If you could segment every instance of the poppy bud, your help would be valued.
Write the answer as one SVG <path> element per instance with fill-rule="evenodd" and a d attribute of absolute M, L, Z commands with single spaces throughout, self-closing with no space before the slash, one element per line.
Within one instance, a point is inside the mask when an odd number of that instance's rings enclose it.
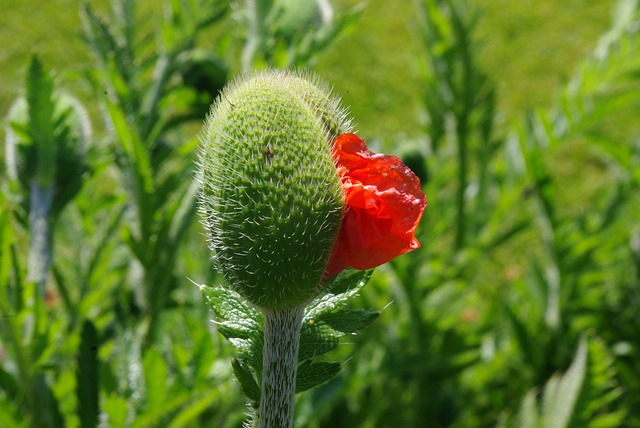
<path fill-rule="evenodd" d="M 344 196 L 331 151 L 331 143 L 334 137 L 348 130 L 349 124 L 337 100 L 331 97 L 326 88 L 300 74 L 278 71 L 267 71 L 236 80 L 226 88 L 214 104 L 205 126 L 199 158 L 202 186 L 200 197 L 200 210 L 215 263 L 231 287 L 257 306 L 267 309 L 293 307 L 310 300 L 320 292 L 320 284 L 340 226 L 344 207 Z"/>

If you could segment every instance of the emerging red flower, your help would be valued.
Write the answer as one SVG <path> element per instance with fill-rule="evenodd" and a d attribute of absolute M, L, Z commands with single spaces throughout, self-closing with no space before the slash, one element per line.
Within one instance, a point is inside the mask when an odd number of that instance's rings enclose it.
<path fill-rule="evenodd" d="M 420 246 L 414 234 L 427 202 L 425 195 L 422 191 L 418 177 L 395 156 L 371 153 L 367 149 L 365 141 L 354 134 L 342 134 L 335 139 L 333 145 L 333 155 L 345 195 L 346 206 L 338 237 L 328 264 L 324 278 L 329 279 L 347 267 L 363 270 L 376 267 Z"/>

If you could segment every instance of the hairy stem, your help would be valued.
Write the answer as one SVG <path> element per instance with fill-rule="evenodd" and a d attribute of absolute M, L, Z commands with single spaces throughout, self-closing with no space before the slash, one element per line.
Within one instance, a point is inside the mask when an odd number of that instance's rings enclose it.
<path fill-rule="evenodd" d="M 261 397 L 256 424 L 257 428 L 289 428 L 293 426 L 294 404 L 300 333 L 302 320 L 304 312 L 304 305 L 292 308 L 263 310 L 264 316 L 264 340 Z"/>
<path fill-rule="evenodd" d="M 37 283 L 40 296 L 44 296 L 46 283 L 52 258 L 51 251 L 51 221 L 50 216 L 54 190 L 53 186 L 41 186 L 34 181 L 31 184 L 30 198 L 29 227 L 30 238 L 29 247 L 28 270 L 28 280 Z"/>

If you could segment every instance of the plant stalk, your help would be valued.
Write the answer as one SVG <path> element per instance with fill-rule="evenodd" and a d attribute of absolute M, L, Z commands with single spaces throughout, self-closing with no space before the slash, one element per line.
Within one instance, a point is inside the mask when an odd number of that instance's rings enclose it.
<path fill-rule="evenodd" d="M 304 305 L 291 308 L 263 310 L 264 318 L 264 340 L 261 396 L 257 418 L 253 425 L 259 428 L 291 428 L 293 423 L 299 344 L 302 319 L 304 314 Z"/>
<path fill-rule="evenodd" d="M 242 56 L 242 70 L 247 73 L 254 68 L 254 62 L 257 56 L 263 49 L 266 31 L 265 26 L 266 15 L 269 9 L 268 2 L 264 2 L 260 0 L 246 0 L 247 20 L 247 39 Z"/>
<path fill-rule="evenodd" d="M 30 236 L 27 280 L 37 284 L 39 295 L 44 298 L 47 278 L 52 260 L 51 247 L 51 208 L 53 200 L 54 186 L 41 186 L 34 180 L 31 184 L 29 218 L 29 230 Z"/>

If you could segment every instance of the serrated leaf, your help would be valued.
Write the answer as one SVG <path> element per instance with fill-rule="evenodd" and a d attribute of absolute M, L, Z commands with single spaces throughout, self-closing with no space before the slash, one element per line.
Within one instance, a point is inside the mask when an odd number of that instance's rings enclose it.
<path fill-rule="evenodd" d="M 347 334 L 354 333 L 366 327 L 378 317 L 380 313 L 379 312 L 360 310 L 340 310 L 342 311 L 324 313 L 318 316 L 317 321 L 325 323 L 335 330 L 342 333 Z"/>
<path fill-rule="evenodd" d="M 261 371 L 263 335 L 263 316 L 259 310 L 251 306 L 236 292 L 220 286 L 212 287 L 200 284 L 200 289 L 208 305 L 215 315 L 214 322 L 218 331 L 226 338 L 240 351 L 242 356 L 252 368 L 258 372 Z"/>
<path fill-rule="evenodd" d="M 323 313 L 334 311 L 345 304 L 351 296 L 355 296 L 358 292 L 370 279 L 373 270 L 363 271 L 352 270 L 348 269 L 340 274 L 331 282 L 327 286 L 327 293 L 313 300 L 305 310 L 304 322 L 308 322 L 316 318 Z"/>
<path fill-rule="evenodd" d="M 227 329 L 236 331 L 249 336 L 254 335 L 256 331 L 261 329 L 262 323 L 262 315 L 260 311 L 247 304 L 239 294 L 226 288 L 219 286 L 214 287 L 203 285 L 199 285 L 200 289 L 209 307 L 214 313 L 216 317 L 215 322 Z"/>
<path fill-rule="evenodd" d="M 303 324 L 300 335 L 300 345 L 298 357 L 298 361 L 303 361 L 307 359 L 322 355 L 336 348 L 339 340 L 334 330 L 325 324 L 311 320 Z"/>
<path fill-rule="evenodd" d="M 578 411 L 572 422 L 571 427 L 597 427 L 608 426 L 615 427 L 624 425 L 625 418 L 627 413 L 627 408 L 618 406 L 617 401 L 622 393 L 617 381 L 617 373 L 615 369 L 614 362 L 603 341 L 597 337 L 591 337 L 588 342 L 588 357 L 587 372 L 581 394 L 576 405 Z"/>
<path fill-rule="evenodd" d="M 341 368 L 341 364 L 336 362 L 313 362 L 309 360 L 306 360 L 299 365 L 296 380 L 296 393 L 302 392 L 308 390 L 328 381 L 337 375 Z"/>
<path fill-rule="evenodd" d="M 360 288 L 368 282 L 374 270 L 363 270 L 365 271 L 350 269 L 345 269 L 327 283 L 326 288 L 327 292 L 331 294 L 338 295 L 346 293 L 350 290 Z"/>
<path fill-rule="evenodd" d="M 248 366 L 237 359 L 232 360 L 232 367 L 235 375 L 240 384 L 242 391 L 247 398 L 252 401 L 253 404 L 259 403 L 261 394 L 260 388 Z"/>
<path fill-rule="evenodd" d="M 300 334 L 300 346 L 298 356 L 299 365 L 296 386 L 296 392 L 307 390 L 331 379 L 339 372 L 341 365 L 336 362 L 314 362 L 313 358 L 323 355 L 337 347 L 340 337 L 346 334 L 353 333 L 369 325 L 380 314 L 376 312 L 357 310 L 344 311 L 339 309 L 364 286 L 371 276 L 372 271 L 362 271 L 348 270 L 340 275 L 327 286 L 329 291 L 312 302 L 305 311 Z M 240 350 L 241 357 L 232 362 L 233 372 L 240 383 L 243 393 L 254 403 L 259 403 L 260 391 L 259 381 L 262 370 L 263 334 L 263 315 L 259 310 L 250 305 L 237 293 L 225 287 L 198 285 L 208 305 L 215 315 L 214 321 L 219 332 Z"/>
<path fill-rule="evenodd" d="M 243 329 L 228 328 L 222 323 L 218 323 L 216 326 L 216 330 L 224 337 L 229 340 L 236 339 L 247 340 L 251 339 L 252 335 Z"/>

